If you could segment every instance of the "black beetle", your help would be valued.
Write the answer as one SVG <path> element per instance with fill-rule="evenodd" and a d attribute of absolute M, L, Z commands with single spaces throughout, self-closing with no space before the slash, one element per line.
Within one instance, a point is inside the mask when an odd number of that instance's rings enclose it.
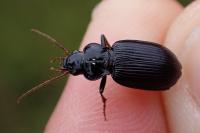
<path fill-rule="evenodd" d="M 128 87 L 140 89 L 145 90 L 164 90 L 168 89 L 175 84 L 181 75 L 181 65 L 174 54 L 168 49 L 158 44 L 151 42 L 136 40 L 121 40 L 114 43 L 112 47 L 110 45 L 104 35 L 101 35 L 101 44 L 95 43 L 90 43 L 81 51 L 76 50 L 69 55 L 68 52 L 61 43 L 59 43 L 54 39 L 48 35 L 37 30 L 33 28 L 32 32 L 33 31 L 47 38 L 53 42 L 59 47 L 65 51 L 66 55 L 65 57 L 56 58 L 62 60 L 62 64 L 61 68 L 55 70 L 59 70 L 62 74 L 58 76 L 46 81 L 39 85 L 33 88 L 19 97 L 18 101 L 27 95 L 39 88 L 49 83 L 54 80 L 60 79 L 69 73 L 76 76 L 82 74 L 89 80 L 97 80 L 101 78 L 101 82 L 100 84 L 99 91 L 102 97 L 103 102 L 105 107 L 106 98 L 102 94 L 105 88 L 106 80 L 107 75 L 111 74 L 113 80 L 122 85 Z M 104 110 L 104 116 L 105 114 L 105 108 Z"/>

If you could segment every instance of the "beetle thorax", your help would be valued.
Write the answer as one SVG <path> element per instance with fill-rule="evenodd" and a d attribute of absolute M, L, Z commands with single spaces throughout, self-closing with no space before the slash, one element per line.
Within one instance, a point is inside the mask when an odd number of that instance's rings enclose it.
<path fill-rule="evenodd" d="M 85 47 L 83 51 L 84 53 L 84 61 L 83 65 L 84 73 L 83 73 L 86 78 L 90 80 L 96 80 L 102 77 L 103 76 L 110 74 L 109 69 L 108 71 L 109 57 L 109 50 L 105 48 L 101 45 L 96 43 L 90 43 Z"/>

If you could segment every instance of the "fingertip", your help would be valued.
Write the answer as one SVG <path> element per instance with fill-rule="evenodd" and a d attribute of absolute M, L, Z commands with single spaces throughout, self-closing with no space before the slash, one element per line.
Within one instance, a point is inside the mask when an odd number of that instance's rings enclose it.
<path fill-rule="evenodd" d="M 127 132 L 167 132 L 167 129 L 163 112 L 162 105 L 160 98 L 160 93 L 137 90 L 123 87 L 115 83 L 110 76 L 107 82 L 106 89 L 104 94 L 108 99 L 106 112 L 107 112 L 108 121 L 104 122 L 102 111 L 102 104 L 100 96 L 98 92 L 99 81 L 88 81 L 82 76 L 78 76 L 74 77 L 70 77 L 66 88 L 63 93 L 55 110 L 46 128 L 46 132 L 74 132 L 72 133 L 85 132 Z M 121 0 L 108 0 L 102 2 L 95 10 L 93 14 L 92 20 L 89 25 L 81 46 L 82 48 L 89 43 L 94 42 L 100 42 L 100 35 L 105 34 L 110 44 L 113 44 L 115 41 L 123 39 L 137 39 L 157 42 L 161 43 L 171 22 L 181 10 L 179 5 L 175 2 L 170 0 L 153 0 L 150 2 L 143 0 L 128 0 L 125 2 Z"/>
<path fill-rule="evenodd" d="M 169 126 L 171 132 L 199 132 L 200 115 L 199 111 L 200 99 L 200 94 L 199 81 L 200 77 L 199 71 L 200 63 L 199 48 L 200 37 L 199 39 L 200 29 L 200 15 L 196 12 L 200 12 L 200 1 L 195 1 L 188 6 L 180 15 L 175 21 L 171 27 L 167 36 L 166 40 L 166 44 L 169 48 L 175 52 L 180 61 L 182 65 L 182 77 L 178 82 L 171 90 L 164 94 L 164 98 Z"/>

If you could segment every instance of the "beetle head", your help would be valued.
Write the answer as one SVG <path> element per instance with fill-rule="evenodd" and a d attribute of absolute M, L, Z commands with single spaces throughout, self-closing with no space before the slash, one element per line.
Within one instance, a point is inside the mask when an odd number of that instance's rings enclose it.
<path fill-rule="evenodd" d="M 69 73 L 73 75 L 77 75 L 81 74 L 83 69 L 82 70 L 83 58 L 83 53 L 81 51 L 75 50 L 75 51 L 64 59 L 63 69 L 64 67 L 68 72 L 69 70 Z"/>

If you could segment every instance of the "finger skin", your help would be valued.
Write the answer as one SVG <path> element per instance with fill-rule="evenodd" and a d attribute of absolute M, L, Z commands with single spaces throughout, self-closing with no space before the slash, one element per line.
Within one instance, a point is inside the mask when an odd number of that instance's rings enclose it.
<path fill-rule="evenodd" d="M 98 90 L 100 81 L 88 81 L 82 76 L 77 76 L 75 77 L 71 76 L 65 89 L 46 127 L 45 133 L 52 133 L 56 132 L 63 133 L 85 133 L 83 132 L 92 133 L 132 133 L 130 132 L 139 133 L 163 133 L 167 132 L 166 122 L 162 107 L 162 103 L 160 99 L 160 92 L 153 92 L 131 89 L 121 86 L 113 81 L 109 75 L 104 93 L 108 100 L 107 103 L 107 108 L 106 112 L 108 121 L 104 121 L 102 110 L 102 102 Z M 161 43 L 164 39 L 167 30 L 169 26 L 181 10 L 181 6 L 173 0 L 151 0 L 151 2 L 147 2 L 146 0 L 105 0 L 98 5 L 92 15 L 92 19 L 82 43 L 81 49 L 87 44 L 93 42 L 100 42 L 100 34 L 105 34 L 111 45 L 116 41 L 122 39 L 137 39 L 157 42 Z"/>
<path fill-rule="evenodd" d="M 171 27 L 166 39 L 166 45 L 176 53 L 182 64 L 183 69 L 183 73 L 181 78 L 175 87 L 166 93 L 164 93 L 164 98 L 166 110 L 167 117 L 169 125 L 169 129 L 171 133 L 199 133 L 200 131 L 200 73 L 200 50 L 199 52 L 200 46 L 200 13 L 199 15 L 200 9 L 200 1 L 195 1 L 187 7 L 175 21 Z"/>

